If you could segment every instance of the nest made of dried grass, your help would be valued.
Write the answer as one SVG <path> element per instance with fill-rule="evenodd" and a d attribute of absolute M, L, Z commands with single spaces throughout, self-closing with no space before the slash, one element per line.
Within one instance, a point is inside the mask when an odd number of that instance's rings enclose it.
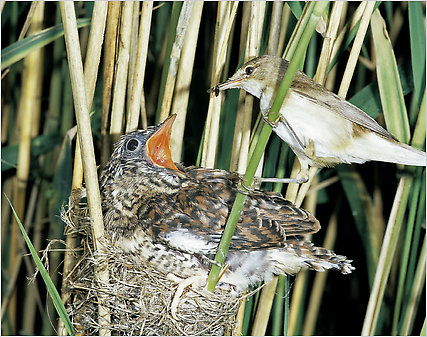
<path fill-rule="evenodd" d="M 238 324 L 236 317 L 241 299 L 231 296 L 228 290 L 218 289 L 212 294 L 202 289 L 186 289 L 177 312 L 178 321 L 172 317 L 170 306 L 178 285 L 168 279 L 165 275 L 148 264 L 142 265 L 133 263 L 129 256 L 107 242 L 103 242 L 101 251 L 95 253 L 92 240 L 91 223 L 85 199 L 85 190 L 73 191 L 67 207 L 63 209 L 62 218 L 66 225 L 66 233 L 77 238 L 77 247 L 72 249 L 75 259 L 75 265 L 70 274 L 66 276 L 66 291 L 71 295 L 65 306 L 78 333 L 88 335 L 98 335 L 101 328 L 108 328 L 113 335 L 233 335 Z M 98 306 L 100 299 L 111 315 L 111 325 L 102 327 L 98 322 Z M 107 268 L 109 272 L 109 284 L 103 284 L 94 277 L 94 268 Z"/>

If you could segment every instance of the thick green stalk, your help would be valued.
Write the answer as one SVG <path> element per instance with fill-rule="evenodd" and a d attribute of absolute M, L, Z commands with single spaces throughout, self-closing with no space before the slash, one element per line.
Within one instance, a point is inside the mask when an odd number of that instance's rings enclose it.
<path fill-rule="evenodd" d="M 414 278 L 414 283 L 412 284 L 411 291 L 408 298 L 408 302 L 406 307 L 404 311 L 402 326 L 399 332 L 401 336 L 410 335 L 412 330 L 416 315 L 419 308 L 419 304 L 421 297 L 422 291 L 425 285 L 426 275 L 426 236 L 424 236 L 424 239 L 419 257 L 419 260 Z"/>
<path fill-rule="evenodd" d="M 397 333 L 399 318 L 401 314 L 401 307 L 403 298 L 405 282 L 407 274 L 407 270 L 409 259 L 412 240 L 413 232 L 414 231 L 416 214 L 418 203 L 419 196 L 421 188 L 421 175 L 419 170 L 417 173 L 417 178 L 414 182 L 413 192 L 411 196 L 409 216 L 408 215 L 407 225 L 400 262 L 398 284 L 394 310 L 392 328 L 392 335 L 396 335 Z"/>
<path fill-rule="evenodd" d="M 271 335 L 276 336 L 280 336 L 284 330 L 287 330 L 287 325 L 283 327 L 283 323 L 286 321 L 284 318 L 285 299 L 289 298 L 285 292 L 285 284 L 287 277 L 284 275 L 280 275 L 278 278 L 277 288 L 275 296 L 274 301 L 272 312 L 272 324 Z"/>
<path fill-rule="evenodd" d="M 287 92 L 292 82 L 294 76 L 303 58 L 309 42 L 310 38 L 313 33 L 318 20 L 310 20 L 304 32 L 300 43 L 296 49 L 283 80 L 281 84 L 276 97 L 271 108 L 271 112 L 268 117 L 270 122 L 275 122 L 279 116 L 279 112 Z M 233 206 L 229 217 L 215 258 L 216 264 L 213 265 L 208 278 L 207 291 L 214 291 L 217 282 L 231 241 L 231 238 L 235 230 L 237 222 L 240 216 L 246 196 L 245 194 L 239 192 Z M 265 123 L 262 128 L 258 142 L 251 157 L 245 174 L 243 180 L 247 186 L 251 185 L 259 162 L 265 149 L 272 131 L 272 127 L 269 124 Z M 314 2 L 313 14 L 319 19 L 329 2 Z"/>

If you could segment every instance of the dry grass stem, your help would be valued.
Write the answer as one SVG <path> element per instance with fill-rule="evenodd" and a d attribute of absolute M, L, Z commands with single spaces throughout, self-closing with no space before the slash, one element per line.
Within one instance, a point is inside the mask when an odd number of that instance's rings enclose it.
<path fill-rule="evenodd" d="M 87 53 L 85 58 L 84 73 L 84 79 L 87 96 L 86 98 L 89 109 L 91 107 L 96 85 L 101 53 L 102 46 L 104 39 L 105 24 L 107 15 L 108 6 L 108 2 L 95 2 L 94 7 L 88 43 Z"/>
<path fill-rule="evenodd" d="M 327 30 L 323 42 L 319 60 L 318 65 L 315 76 L 312 78 L 318 83 L 324 85 L 326 79 L 327 71 L 331 58 L 332 51 L 335 43 L 338 29 L 341 21 L 340 20 L 344 6 L 344 2 L 333 2 L 332 9 Z"/>
<path fill-rule="evenodd" d="M 265 285 L 261 291 L 261 293 L 258 305 L 258 309 L 254 320 L 253 327 L 251 333 L 252 336 L 264 336 L 266 332 L 268 320 L 269 320 L 271 308 L 273 302 L 278 280 L 278 276 L 274 276 L 271 282 Z"/>
<path fill-rule="evenodd" d="M 122 14 L 120 28 L 120 41 L 118 50 L 117 69 L 115 76 L 113 97 L 111 115 L 110 134 L 113 135 L 113 139 L 115 142 L 122 133 L 124 111 L 129 63 L 130 44 L 132 25 L 133 8 L 135 3 L 131 2 L 122 2 Z"/>
<path fill-rule="evenodd" d="M 173 113 L 177 114 L 170 138 L 173 161 L 210 168 L 219 168 L 262 177 L 297 177 L 301 167 L 292 150 L 275 135 L 267 142 L 267 128 L 259 113 L 260 101 L 245 91 L 236 89 L 207 94 L 205 90 L 226 80 L 242 63 L 262 54 L 284 55 L 289 61 L 297 50 L 302 71 L 326 88 L 344 97 L 353 95 L 351 102 L 382 124 L 392 135 L 418 149 L 425 150 L 426 121 L 425 62 L 425 3 L 415 2 L 279 2 L 228 1 L 212 3 L 191 0 L 182 2 L 78 2 L 0 1 L 4 44 L 1 59 L 9 64 L 2 74 L 2 191 L 11 200 L 36 251 L 43 252 L 42 260 L 69 313 L 77 334 L 152 335 L 289 334 L 293 335 L 332 334 L 417 334 L 425 321 L 425 206 L 425 169 L 373 162 L 362 165 L 339 165 L 335 168 L 309 169 L 307 184 L 253 183 L 250 188 L 272 190 L 316 216 L 322 228 L 312 243 L 332 249 L 336 238 L 336 252 L 354 260 L 355 272 L 346 276 L 301 271 L 295 278 L 275 280 L 256 296 L 244 295 L 239 303 L 220 282 L 214 294 L 206 294 L 202 288 L 186 288 L 177 315 L 179 320 L 172 319 L 170 303 L 178 286 L 149 264 L 137 263 L 105 239 L 98 176 L 111 156 L 112 145 L 121 134 L 154 125 Z M 3 197 L 1 214 L 3 267 L 2 334 L 65 335 L 69 330 L 67 318 L 62 322 L 56 296 L 47 297 L 40 276 L 29 284 L 25 275 L 34 275 L 34 262 L 29 255 L 7 199 Z M 65 234 L 56 214 L 65 202 Z M 311 33 L 317 23 L 316 30 L 303 57 L 299 46 L 308 44 L 307 26 Z M 342 316 L 340 306 L 354 309 Z M 327 312 L 330 321 L 326 325 L 321 322 Z M 255 153 L 259 166 L 249 160 Z M 267 146 L 264 155 L 259 150 L 261 144 Z M 330 298 L 330 291 L 344 295 Z M 72 189 L 68 205 L 65 194 Z M 366 284 L 355 291 L 354 284 Z M 210 277 L 209 290 L 215 287 Z"/>
<path fill-rule="evenodd" d="M 282 12 L 283 7 L 285 3 L 279 2 L 273 2 L 272 12 L 270 26 L 270 31 L 267 48 L 266 54 L 273 55 L 278 55 L 278 48 L 281 28 Z"/>
<path fill-rule="evenodd" d="M 323 273 L 316 273 L 311 293 L 303 326 L 303 330 L 302 334 L 308 336 L 312 336 L 315 332 L 316 323 L 318 318 L 322 297 L 324 290 L 328 274 L 326 269 Z M 333 250 L 337 234 L 338 225 L 337 220 L 337 212 L 334 212 L 331 217 L 328 224 L 325 238 L 322 246 L 328 249 Z"/>
<path fill-rule="evenodd" d="M 134 3 L 134 7 L 132 15 L 131 31 L 130 44 L 130 50 L 129 54 L 127 80 L 127 92 L 125 105 L 127 109 L 126 110 L 126 123 L 125 130 L 128 124 L 127 119 L 129 115 L 129 110 L 131 103 L 130 104 L 131 99 L 131 95 L 133 88 L 134 77 L 135 77 L 136 66 L 138 47 L 139 25 L 140 5 L 143 2 L 137 2 L 139 3 Z"/>
<path fill-rule="evenodd" d="M 220 76 L 226 62 L 226 53 L 231 30 L 237 10 L 238 1 L 232 2 L 218 2 L 218 14 L 215 32 L 213 58 L 213 69 L 211 82 L 211 86 L 215 86 L 220 80 Z M 209 168 L 213 168 L 215 163 L 219 125 L 220 110 L 223 93 L 220 92 L 219 96 L 215 97 L 215 93 L 211 93 L 210 98 L 206 122 L 205 133 L 203 144 L 201 166 Z"/>
<path fill-rule="evenodd" d="M 168 72 L 166 81 L 160 115 L 160 121 L 164 121 L 169 115 L 176 79 L 181 52 L 184 42 L 193 6 L 194 1 L 190 0 L 184 2 L 181 11 L 178 21 L 175 40 L 172 47 Z"/>
<path fill-rule="evenodd" d="M 103 218 L 101 208 L 101 203 L 93 144 L 91 127 L 85 89 L 83 69 L 76 19 L 73 2 L 66 3 L 61 3 L 61 11 L 64 25 L 66 45 L 70 71 L 78 129 L 81 145 L 82 159 L 85 175 L 85 181 L 88 192 L 88 201 L 91 217 L 93 221 L 92 228 L 95 240 L 95 249 L 98 249 L 97 242 L 101 241 L 104 236 Z M 108 309 L 104 308 L 101 300 L 98 309 L 100 323 L 109 321 L 109 314 Z M 108 284 L 108 270 L 97 270 L 95 274 L 96 279 Z M 110 335 L 109 330 L 100 330 L 100 334 L 105 335 Z"/>
<path fill-rule="evenodd" d="M 22 29 L 19 35 L 18 40 L 19 41 L 21 41 L 25 36 L 32 22 L 35 11 L 39 2 L 37 1 L 32 1 L 31 4 L 30 8 L 28 12 L 27 17 L 25 21 Z M 39 23 L 41 22 L 37 23 L 35 24 L 37 25 L 41 24 Z M 41 11 L 41 12 L 43 16 L 43 11 Z M 45 7 L 42 4 L 43 8 Z"/>
<path fill-rule="evenodd" d="M 278 56 L 281 56 L 284 49 L 286 33 L 291 13 L 289 5 L 285 3 L 284 2 L 282 11 L 281 28 L 279 37 L 277 53 L 274 55 Z"/>
<path fill-rule="evenodd" d="M 203 7 L 203 2 L 196 1 L 193 5 L 181 54 L 174 93 L 173 102 L 171 112 L 177 114 L 171 134 L 171 147 L 172 157 L 175 162 L 180 162 L 182 158 L 182 149 L 185 126 L 186 118 L 188 107 L 190 88 L 193 72 L 195 56 Z"/>
<path fill-rule="evenodd" d="M 365 9 L 366 3 L 362 2 L 361 3 L 356 10 L 349 21 L 341 28 L 332 51 L 331 58 L 332 59 L 335 57 L 347 33 L 354 28 L 359 21 L 360 21 Z"/>
<path fill-rule="evenodd" d="M 26 195 L 27 184 L 30 171 L 31 145 L 31 140 L 34 135 L 34 118 L 38 118 L 40 114 L 40 97 L 42 78 L 42 70 L 43 50 L 37 50 L 28 55 L 24 60 L 24 69 L 23 76 L 25 80 L 22 85 L 22 89 L 19 104 L 20 125 L 19 144 L 16 175 L 14 183 L 13 203 L 18 215 L 22 220 L 25 217 Z M 17 262 L 18 250 L 20 245 L 18 242 L 18 235 L 19 227 L 14 219 L 12 223 L 9 256 L 9 266 L 14 266 Z M 41 30 L 44 10 L 44 5 L 40 4 L 35 10 L 33 18 L 33 23 L 31 27 L 31 33 L 33 34 Z M 12 292 L 8 310 L 10 317 L 15 317 L 16 311 L 16 290 Z M 15 330 L 15 323 L 11 321 L 11 331 Z"/>
<path fill-rule="evenodd" d="M 143 96 L 143 90 L 144 80 L 148 50 L 148 42 L 149 40 L 153 2 L 142 2 L 142 10 L 139 29 L 137 54 L 132 89 L 130 97 L 130 105 L 128 113 L 126 128 L 126 133 L 137 129 L 138 125 L 141 103 Z"/>
<path fill-rule="evenodd" d="M 108 9 L 105 33 L 104 56 L 103 79 L 102 106 L 102 111 L 101 134 L 105 135 L 107 132 L 107 128 L 109 117 L 109 113 L 112 95 L 113 82 L 115 62 L 116 53 L 117 35 L 121 4 L 122 3 L 113 1 L 108 3 Z"/>
<path fill-rule="evenodd" d="M 347 64 L 338 93 L 338 95 L 344 98 L 346 97 L 350 84 L 358 59 L 365 37 L 370 21 L 371 16 L 376 2 L 367 2 L 361 20 L 360 25 L 355 38 L 350 54 Z"/>

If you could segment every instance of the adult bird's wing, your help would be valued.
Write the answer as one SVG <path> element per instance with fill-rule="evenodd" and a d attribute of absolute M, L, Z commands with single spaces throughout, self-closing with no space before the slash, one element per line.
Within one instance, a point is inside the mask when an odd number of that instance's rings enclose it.
<path fill-rule="evenodd" d="M 291 90 L 301 98 L 310 101 L 311 103 L 320 105 L 336 113 L 344 118 L 368 129 L 386 138 L 395 140 L 395 138 L 372 118 L 363 111 L 339 96 L 329 91 L 319 84 L 315 82 L 302 72 L 297 72 L 298 81 L 293 80 Z"/>

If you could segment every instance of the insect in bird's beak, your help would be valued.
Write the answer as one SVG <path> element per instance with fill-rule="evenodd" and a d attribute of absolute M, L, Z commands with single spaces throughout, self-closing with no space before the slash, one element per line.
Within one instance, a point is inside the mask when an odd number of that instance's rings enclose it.
<path fill-rule="evenodd" d="M 161 124 L 158 130 L 152 135 L 151 135 L 146 144 L 147 155 L 154 165 L 171 169 L 180 172 L 176 166 L 172 159 L 170 148 L 170 139 L 171 129 L 174 121 L 176 117 L 176 114 L 173 114 Z"/>
<path fill-rule="evenodd" d="M 215 93 L 215 97 L 218 97 L 219 96 L 219 92 L 220 90 L 218 86 L 218 85 L 214 87 L 207 90 L 208 93 L 214 92 Z"/>

